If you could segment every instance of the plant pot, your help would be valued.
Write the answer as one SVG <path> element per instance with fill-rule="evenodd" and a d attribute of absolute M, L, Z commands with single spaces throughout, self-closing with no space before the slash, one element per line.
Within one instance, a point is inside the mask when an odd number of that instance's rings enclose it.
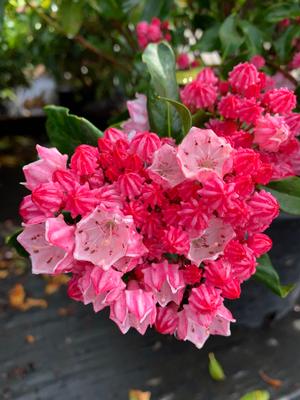
<path fill-rule="evenodd" d="M 272 239 L 274 244 L 270 253 L 273 264 L 278 273 L 283 284 L 287 284 L 291 283 L 295 284 L 295 288 L 287 297 L 283 299 L 275 295 L 266 287 L 253 279 L 251 279 L 243 284 L 241 298 L 227 304 L 236 319 L 238 324 L 252 328 L 261 326 L 270 322 L 275 319 L 279 319 L 292 310 L 300 294 L 300 250 L 299 246 L 300 230 L 300 217 L 291 216 L 283 214 L 272 224 L 267 233 Z"/>

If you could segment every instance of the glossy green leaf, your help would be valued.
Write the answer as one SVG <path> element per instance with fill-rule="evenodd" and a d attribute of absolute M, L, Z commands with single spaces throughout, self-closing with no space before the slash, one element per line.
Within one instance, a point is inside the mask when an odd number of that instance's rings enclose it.
<path fill-rule="evenodd" d="M 293 47 L 293 41 L 295 37 L 300 36 L 300 25 L 296 24 L 298 25 L 292 25 L 288 27 L 287 28 L 274 43 L 275 48 L 280 62 L 286 62 L 291 58 L 291 54 Z"/>
<path fill-rule="evenodd" d="M 180 117 L 176 110 L 158 100 L 156 96 L 164 97 L 172 100 L 179 101 L 179 88 L 176 80 L 175 65 L 175 56 L 171 47 L 165 41 L 157 44 L 152 43 L 148 45 L 143 54 L 142 58 L 148 69 L 151 79 L 151 83 L 149 86 L 149 93 L 147 101 L 147 105 L 149 116 L 150 127 L 155 132 L 162 136 L 166 136 L 168 132 L 168 123 L 170 120 L 171 126 L 171 135 L 179 141 L 182 134 L 182 125 Z"/>
<path fill-rule="evenodd" d="M 223 369 L 221 365 L 214 355 L 214 353 L 210 353 L 208 354 L 209 358 L 209 362 L 208 367 L 211 378 L 217 381 L 222 381 L 226 379 L 225 374 Z"/>
<path fill-rule="evenodd" d="M 194 80 L 199 73 L 201 71 L 202 67 L 197 67 L 187 70 L 182 70 L 176 71 L 176 78 L 177 82 L 179 85 L 183 85 L 188 83 Z"/>
<path fill-rule="evenodd" d="M 243 33 L 245 37 L 245 42 L 247 46 L 248 50 L 249 56 L 254 56 L 252 55 L 260 54 L 262 50 L 263 40 L 263 33 L 256 26 L 245 20 L 239 20 L 239 26 Z"/>
<path fill-rule="evenodd" d="M 123 1 L 119 0 L 88 0 L 89 5 L 103 17 L 106 19 L 116 19 L 120 20 L 124 17 L 123 6 Z M 127 1 L 127 5 L 125 5 L 125 8 L 129 6 L 129 4 L 128 6 L 129 1 Z"/>
<path fill-rule="evenodd" d="M 196 113 L 192 115 L 192 126 L 197 126 L 195 127 L 203 128 L 205 122 L 208 122 L 212 115 L 212 114 L 203 109 L 201 109 L 196 112 Z"/>
<path fill-rule="evenodd" d="M 5 11 L 5 7 L 7 2 L 7 0 L 0 0 L 0 29 L 2 29 L 3 20 Z"/>
<path fill-rule="evenodd" d="M 158 96 L 158 99 L 167 102 L 173 106 L 178 112 L 181 118 L 182 122 L 183 132 L 185 136 L 188 133 L 192 126 L 192 116 L 188 108 L 183 104 L 177 101 L 164 97 Z"/>
<path fill-rule="evenodd" d="M 250 392 L 241 397 L 240 400 L 270 400 L 270 395 L 268 391 L 264 390 L 257 390 Z"/>
<path fill-rule="evenodd" d="M 300 215 L 300 178 L 294 177 L 295 178 L 290 178 L 279 181 L 272 182 L 268 184 L 268 186 L 262 188 L 271 193 L 278 201 L 280 205 L 280 209 L 290 214 L 296 215 Z"/>
<path fill-rule="evenodd" d="M 300 16 L 300 9 L 299 4 L 295 3 L 293 4 L 285 1 L 279 3 L 277 2 L 268 8 L 265 13 L 265 21 L 271 23 L 276 23 L 286 18 L 295 18 L 299 16 Z"/>
<path fill-rule="evenodd" d="M 204 31 L 204 32 L 201 38 L 195 47 L 201 51 L 206 51 L 208 52 L 216 50 L 219 48 L 220 39 L 219 38 L 219 31 L 221 24 L 217 23 L 216 24 Z"/>
<path fill-rule="evenodd" d="M 268 184 L 268 188 L 271 188 L 278 191 L 283 192 L 287 194 L 293 195 L 300 198 L 300 178 L 298 177 L 290 177 L 292 178 L 287 178 L 280 180 L 271 182 Z"/>
<path fill-rule="evenodd" d="M 237 29 L 237 19 L 235 15 L 229 15 L 222 24 L 219 31 L 219 35 L 221 43 L 223 50 L 223 58 L 231 54 L 235 54 L 242 44 L 244 39 L 240 34 Z"/>
<path fill-rule="evenodd" d="M 122 9 L 124 13 L 128 13 L 130 12 L 136 7 L 140 4 L 140 0 L 123 0 L 122 3 Z"/>
<path fill-rule="evenodd" d="M 175 0 L 151 0 L 153 1 L 146 0 L 145 3 L 144 10 L 142 11 L 141 20 L 145 20 L 149 22 L 153 17 L 157 17 L 161 19 L 163 19 L 167 16 L 168 16 L 173 5 L 174 1 Z"/>
<path fill-rule="evenodd" d="M 17 237 L 22 233 L 23 229 L 21 228 L 17 230 L 11 235 L 6 237 L 5 241 L 7 245 L 8 245 L 14 248 L 20 256 L 25 257 L 29 257 L 29 253 L 25 250 L 23 246 L 18 242 Z"/>
<path fill-rule="evenodd" d="M 84 15 L 83 11 L 83 7 L 84 3 L 80 0 L 77 1 L 73 0 L 62 0 L 59 9 L 57 17 L 58 17 L 59 23 L 63 30 L 64 30 L 68 37 L 74 37 L 79 31 L 82 24 Z"/>
<path fill-rule="evenodd" d="M 151 82 L 156 93 L 161 96 L 170 98 L 175 100 L 179 100 L 179 93 L 178 86 L 176 81 L 175 66 L 175 56 L 173 51 L 169 44 L 165 42 L 163 42 L 156 44 L 152 43 L 148 45 L 144 52 L 142 57 L 143 61 L 146 65 L 151 76 Z"/>
<path fill-rule="evenodd" d="M 97 139 L 103 136 L 102 132 L 86 119 L 75 115 L 69 114 L 69 110 L 66 108 L 52 105 L 44 107 L 47 117 L 46 128 L 48 136 L 53 146 L 57 147 L 62 153 L 72 154 L 74 150 L 78 145 L 83 144 L 97 145 Z"/>
<path fill-rule="evenodd" d="M 294 289 L 295 285 L 293 284 L 287 285 L 283 285 L 280 283 L 280 279 L 278 274 L 274 268 L 270 258 L 267 253 L 258 259 L 258 264 L 254 278 L 264 284 L 270 289 L 271 289 L 273 293 L 283 298 L 284 298 Z"/>

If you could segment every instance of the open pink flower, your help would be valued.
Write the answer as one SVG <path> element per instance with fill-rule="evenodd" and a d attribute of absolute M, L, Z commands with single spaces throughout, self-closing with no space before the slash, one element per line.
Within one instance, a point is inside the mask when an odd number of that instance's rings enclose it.
<path fill-rule="evenodd" d="M 198 319 L 195 312 L 191 309 L 189 305 L 185 305 L 182 311 L 178 312 L 178 322 L 177 335 L 180 340 L 189 341 L 193 343 L 198 349 L 202 348 L 209 336 L 209 329 L 201 324 Z"/>
<path fill-rule="evenodd" d="M 185 137 L 182 142 L 178 147 L 177 157 L 180 161 L 183 173 L 186 178 L 204 180 L 213 174 L 216 174 L 221 177 L 230 169 L 230 155 L 232 151 L 232 147 L 227 143 L 225 139 L 219 137 L 211 130 L 205 130 L 193 127 Z"/>
<path fill-rule="evenodd" d="M 105 270 L 109 269 L 115 262 L 126 255 L 130 232 L 130 226 L 133 222 L 131 217 L 125 217 L 118 212 L 111 212 L 99 206 L 90 214 L 81 220 L 77 225 L 75 240 L 76 244 L 74 254 L 75 259 L 79 260 L 88 261 L 96 265 L 101 267 Z"/>
<path fill-rule="evenodd" d="M 26 187 L 31 190 L 40 184 L 46 183 L 52 181 L 52 175 L 55 170 L 62 169 L 66 168 L 67 159 L 67 155 L 63 155 L 55 148 L 48 148 L 37 145 L 36 147 L 40 160 L 34 162 L 27 165 L 23 167 L 23 171 L 26 179 Z"/>
<path fill-rule="evenodd" d="M 127 108 L 129 113 L 130 119 L 123 123 L 122 126 L 124 132 L 128 134 L 131 139 L 137 132 L 149 131 L 150 126 L 149 126 L 147 106 L 147 99 L 145 95 L 137 93 L 136 95 L 136 99 L 134 100 L 127 101 Z"/>
<path fill-rule="evenodd" d="M 117 271 L 112 268 L 106 271 L 98 267 L 88 268 L 83 277 L 79 281 L 79 285 L 82 291 L 83 298 L 83 302 L 86 304 L 93 303 L 94 312 L 98 312 L 107 306 L 111 305 L 121 294 L 122 290 L 124 290 L 126 286 L 122 279 L 122 273 Z"/>
<path fill-rule="evenodd" d="M 165 144 L 157 150 L 155 152 L 153 155 L 153 161 L 151 165 L 148 170 L 149 176 L 156 182 L 166 187 L 170 186 L 171 187 L 175 186 L 183 181 L 185 178 L 181 170 L 180 165 L 176 156 L 177 152 L 176 148 L 167 144 Z"/>
<path fill-rule="evenodd" d="M 193 262 L 198 265 L 203 261 L 208 260 L 213 260 L 217 259 L 219 255 L 223 254 L 224 249 L 226 245 L 235 235 L 234 231 L 230 225 L 225 223 L 220 219 L 216 217 L 212 217 L 207 228 L 202 235 L 191 240 L 190 249 L 188 254 L 188 258 Z"/>
<path fill-rule="evenodd" d="M 69 271 L 72 266 L 72 253 L 74 245 L 74 227 L 67 225 L 64 221 L 62 216 L 59 217 L 47 219 L 45 223 L 34 224 L 25 226 L 24 231 L 18 236 L 18 240 L 20 243 L 30 255 L 32 266 L 32 273 L 37 274 L 45 273 L 52 274 Z"/>
<path fill-rule="evenodd" d="M 156 308 L 152 292 L 147 292 L 139 288 L 136 289 L 126 290 L 121 293 L 121 294 L 111 306 L 110 311 L 110 317 L 118 326 L 122 333 L 126 333 L 131 327 L 135 328 L 139 333 L 143 335 L 149 326 L 153 325 L 155 323 L 156 315 Z"/>
<path fill-rule="evenodd" d="M 182 273 L 179 269 L 179 265 L 175 264 L 169 264 L 168 261 L 164 261 L 163 263 L 153 264 L 143 270 L 145 284 L 151 289 L 157 302 L 163 307 L 167 305 L 168 303 L 173 302 L 179 305 L 182 299 L 184 288 L 185 286 Z"/>

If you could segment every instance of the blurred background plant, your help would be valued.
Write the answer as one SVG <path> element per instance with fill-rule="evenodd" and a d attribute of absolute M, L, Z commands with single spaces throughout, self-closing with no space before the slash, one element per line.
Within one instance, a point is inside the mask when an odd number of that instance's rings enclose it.
<path fill-rule="evenodd" d="M 300 61 L 300 0 L 276 1 L 267 0 L 263 2 L 256 0 L 234 0 L 223 2 L 216 0 L 123 0 L 119 1 L 113 0 L 0 0 L 1 31 L 0 44 L 0 101 L 2 105 L 8 101 L 16 106 L 8 108 L 11 115 L 31 115 L 45 104 L 52 102 L 59 102 L 77 112 L 97 112 L 104 109 L 104 114 L 110 116 L 113 109 L 117 112 L 121 111 L 125 99 L 134 96 L 135 92 L 145 91 L 148 80 L 136 35 L 136 26 L 141 21 L 151 22 L 154 17 L 169 22 L 169 38 L 178 55 L 178 69 L 196 69 L 191 72 L 178 72 L 178 81 L 184 83 L 204 65 L 217 66 L 224 75 L 237 63 L 261 54 L 265 59 L 265 70 L 283 85 L 294 88 L 298 85 Z M 256 57 L 253 62 L 264 62 Z M 30 91 L 23 88 L 30 84 Z"/>

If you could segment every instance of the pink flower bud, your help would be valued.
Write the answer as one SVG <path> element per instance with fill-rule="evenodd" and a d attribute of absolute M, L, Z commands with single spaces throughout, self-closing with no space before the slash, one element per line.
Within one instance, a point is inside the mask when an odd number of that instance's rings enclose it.
<path fill-rule="evenodd" d="M 94 172 L 97 167 L 98 163 L 98 152 L 97 148 L 92 146 L 86 145 L 79 145 L 76 149 L 71 159 L 71 169 L 81 176 L 90 175 Z"/>

